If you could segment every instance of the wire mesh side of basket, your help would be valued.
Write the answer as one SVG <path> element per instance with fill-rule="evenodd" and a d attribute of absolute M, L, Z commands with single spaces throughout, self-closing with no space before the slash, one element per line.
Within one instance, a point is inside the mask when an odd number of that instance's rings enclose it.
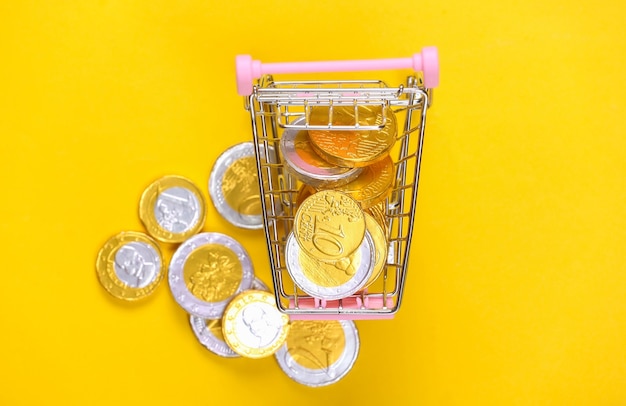
<path fill-rule="evenodd" d="M 277 306 L 294 319 L 360 319 L 393 317 L 400 307 L 404 289 L 414 225 L 418 185 L 429 93 L 419 85 L 419 78 L 409 77 L 406 84 L 393 88 L 380 81 L 274 82 L 270 76 L 265 76 L 245 103 L 250 112 L 262 199 L 264 227 Z M 311 129 L 307 114 L 309 108 L 314 105 L 339 106 L 379 105 L 384 109 L 393 109 L 398 123 L 397 141 L 391 153 L 395 168 L 394 190 L 384 204 L 389 246 L 387 262 L 382 274 L 368 289 L 340 300 L 324 301 L 305 295 L 293 282 L 286 269 L 285 246 L 297 208 L 296 201 L 301 183 L 284 169 L 281 155 L 278 151 L 280 138 L 284 128 Z M 326 125 L 324 129 L 333 130 L 368 129 L 356 123 L 340 126 Z"/>

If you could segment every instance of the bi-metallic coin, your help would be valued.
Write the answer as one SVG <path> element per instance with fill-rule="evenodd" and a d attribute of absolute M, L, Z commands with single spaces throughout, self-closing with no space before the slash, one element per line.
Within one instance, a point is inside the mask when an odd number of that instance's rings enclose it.
<path fill-rule="evenodd" d="M 190 314 L 207 319 L 215 319 L 221 317 L 227 305 L 234 296 L 250 288 L 254 278 L 254 273 L 251 259 L 241 244 L 229 236 L 219 233 L 201 233 L 192 237 L 179 246 L 174 254 L 170 263 L 169 272 L 169 284 L 172 295 L 179 305 Z"/>
<path fill-rule="evenodd" d="M 140 218 L 149 234 L 160 241 L 168 243 L 178 243 L 183 241 L 195 234 L 203 227 L 206 214 L 206 202 L 200 190 L 190 180 L 177 176 L 167 176 L 157 180 L 147 187 L 140 198 L 139 212 Z"/>
<path fill-rule="evenodd" d="M 339 320 L 322 321 L 314 320 L 298 320 L 292 321 L 289 334 L 285 343 L 276 352 L 275 357 L 280 367 L 287 376 L 298 383 L 312 387 L 319 387 L 335 383 L 344 377 L 352 368 L 358 356 L 359 348 L 359 336 L 354 322 L 346 320 Z"/>
<path fill-rule="evenodd" d="M 118 298 L 126 300 L 134 300 L 142 298 L 153 292 L 160 282 L 163 276 L 163 259 L 158 245 L 153 239 L 143 233 L 135 232 L 121 232 L 108 240 L 99 252 L 96 263 L 96 269 L 99 281 L 110 294 Z"/>
<path fill-rule="evenodd" d="M 250 358 L 260 358 L 272 355 L 285 342 L 289 329 L 289 317 L 278 310 L 276 306 L 274 295 L 266 291 L 250 290 L 237 295 L 226 308 L 222 321 L 223 333 L 226 342 L 237 354 Z"/>
<path fill-rule="evenodd" d="M 297 210 L 294 220 L 294 229 L 295 239 L 306 253 L 323 261 L 336 260 L 350 256 L 360 246 L 364 236 L 366 227 L 363 213 L 357 203 L 347 195 L 334 190 L 323 190 L 306 198 Z"/>
<path fill-rule="evenodd" d="M 235 357 L 239 357 L 240 355 L 233 351 L 225 342 L 222 330 L 222 319 L 206 319 L 196 316 L 190 315 L 190 324 L 195 335 L 199 342 L 210 351 L 220 356 L 230 358 Z M 251 289 L 269 291 L 269 289 L 259 278 L 255 277 Z"/>
<path fill-rule="evenodd" d="M 216 209 L 227 221 L 238 227 L 250 229 L 258 229 L 263 227 L 263 219 L 254 144 L 250 142 L 244 142 L 229 148 L 218 157 L 211 171 L 208 188 L 213 203 Z M 276 158 L 274 148 L 267 148 L 270 163 L 276 163 Z M 265 148 L 261 145 L 262 158 L 265 162 L 268 158 L 264 156 Z"/>

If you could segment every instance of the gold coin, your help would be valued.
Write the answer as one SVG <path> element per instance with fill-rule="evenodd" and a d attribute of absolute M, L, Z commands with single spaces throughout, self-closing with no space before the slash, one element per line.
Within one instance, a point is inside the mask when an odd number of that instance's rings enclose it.
<path fill-rule="evenodd" d="M 206 203 L 201 191 L 190 180 L 177 176 L 167 176 L 157 180 L 147 187 L 141 196 L 139 208 L 139 216 L 149 234 L 160 241 L 170 243 L 178 243 L 197 233 L 203 227 L 206 214 Z"/>
<path fill-rule="evenodd" d="M 230 302 L 225 311 L 222 320 L 222 328 L 224 339 L 233 351 L 245 357 L 252 358 L 262 358 L 274 354 L 287 338 L 289 327 L 289 317 L 277 309 L 274 296 L 270 292 L 255 290 L 248 290 L 238 295 Z"/>
<path fill-rule="evenodd" d="M 367 282 L 365 283 L 364 288 L 366 288 L 372 284 L 381 274 L 386 265 L 388 249 L 388 244 L 384 229 L 371 215 L 364 213 L 366 222 L 367 229 L 371 236 L 375 247 L 375 261 L 372 272 Z"/>
<path fill-rule="evenodd" d="M 347 257 L 332 261 L 324 262 L 312 257 L 302 250 L 300 250 L 299 261 L 302 271 L 306 278 L 318 286 L 327 287 L 334 287 L 343 285 L 355 276 L 360 265 L 361 261 L 361 254 L 359 249 L 353 254 Z"/>
<path fill-rule="evenodd" d="M 389 231 L 389 225 L 385 213 L 385 203 L 381 202 L 366 209 L 366 212 L 372 216 L 380 226 L 381 225 L 383 228 L 386 236 L 388 237 Z"/>
<path fill-rule="evenodd" d="M 161 252 L 157 243 L 145 234 L 137 232 L 122 232 L 109 239 L 99 251 L 96 263 L 96 269 L 98 278 L 103 287 L 112 295 L 118 298 L 126 300 L 134 300 L 142 298 L 153 292 L 160 282 L 163 276 L 162 270 L 164 266 Z"/>
<path fill-rule="evenodd" d="M 307 198 L 298 209 L 294 219 L 294 235 L 301 249 L 308 254 L 322 261 L 337 260 L 353 254 L 359 247 L 364 237 L 366 228 L 364 215 L 356 202 L 346 194 L 333 190 L 325 190 L 316 193 Z"/>
<path fill-rule="evenodd" d="M 341 187 L 336 189 L 346 194 L 358 202 L 363 209 L 366 209 L 384 201 L 391 193 L 393 186 L 395 170 L 393 160 L 388 156 L 379 162 L 364 168 L 362 172 L 357 179 Z"/>
<path fill-rule="evenodd" d="M 221 244 L 207 244 L 195 249 L 189 256 L 185 262 L 183 270 L 183 277 L 188 290 L 197 298 L 205 302 L 220 302 L 230 297 L 235 294 L 243 278 L 243 268 L 241 263 L 238 258 L 236 253 L 229 248 Z"/>
<path fill-rule="evenodd" d="M 383 113 L 382 106 L 365 105 L 357 107 L 358 117 L 358 123 L 365 126 L 380 125 L 385 121 L 384 127 L 380 130 L 309 130 L 309 135 L 312 147 L 323 158 L 333 164 L 344 167 L 362 167 L 370 165 L 385 158 L 395 143 L 397 133 L 395 113 L 389 108 L 385 108 Z M 354 106 L 339 106 L 333 107 L 332 120 L 332 125 L 352 125 L 356 123 Z M 328 125 L 329 107 L 319 106 L 312 108 L 309 121 L 311 125 Z"/>
<path fill-rule="evenodd" d="M 304 320 L 300 321 L 292 321 L 289 334 L 286 341 L 288 351 L 294 361 L 303 367 L 313 370 L 326 370 L 338 360 L 344 351 L 346 344 L 346 340 L 343 328 L 340 322 L 335 320 L 324 321 L 318 320 Z"/>
<path fill-rule="evenodd" d="M 296 196 L 296 207 L 300 207 L 304 200 L 315 193 L 316 193 L 316 189 L 311 186 L 306 184 L 302 184 L 298 191 L 297 195 Z"/>

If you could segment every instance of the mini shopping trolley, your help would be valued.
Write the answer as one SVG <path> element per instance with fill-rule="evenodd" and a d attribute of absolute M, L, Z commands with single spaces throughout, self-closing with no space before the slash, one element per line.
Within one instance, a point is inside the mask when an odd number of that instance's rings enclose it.
<path fill-rule="evenodd" d="M 419 53 L 407 58 L 347 61 L 280 63 L 262 63 L 246 55 L 239 55 L 236 60 L 238 94 L 244 96 L 245 107 L 250 113 L 262 204 L 264 228 L 276 301 L 279 310 L 290 315 L 291 319 L 373 319 L 392 318 L 400 307 L 405 286 L 415 218 L 417 195 L 427 110 L 432 102 L 432 89 L 438 85 L 439 75 L 437 51 L 435 47 L 426 47 Z M 308 120 L 312 106 L 354 106 L 355 110 L 361 105 L 376 106 L 394 111 L 398 125 L 397 140 L 391 154 L 394 161 L 395 178 L 392 191 L 384 205 L 389 247 L 386 264 L 381 275 L 376 282 L 365 290 L 339 300 L 324 300 L 308 296 L 299 289 L 286 270 L 285 244 L 293 225 L 300 182 L 285 170 L 279 150 L 281 135 L 287 129 L 316 130 L 376 130 L 384 127 L 360 125 L 357 118 L 353 125 L 314 125 Z M 406 83 L 391 87 L 381 80 L 364 80 L 276 81 L 272 75 L 330 72 L 382 71 L 410 69 Z"/>

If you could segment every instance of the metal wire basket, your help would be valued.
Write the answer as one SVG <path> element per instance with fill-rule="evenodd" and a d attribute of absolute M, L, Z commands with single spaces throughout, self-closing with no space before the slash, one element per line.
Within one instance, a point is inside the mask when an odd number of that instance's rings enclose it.
<path fill-rule="evenodd" d="M 427 110 L 432 101 L 432 90 L 438 83 L 438 65 L 436 48 L 429 47 L 410 58 L 365 61 L 265 64 L 253 60 L 248 56 L 239 56 L 237 60 L 238 92 L 245 97 L 245 107 L 250 113 L 263 211 L 264 228 L 277 307 L 293 319 L 376 319 L 393 317 L 401 305 L 407 274 L 414 224 Z M 338 125 L 312 125 L 308 118 L 313 106 L 327 106 L 330 115 L 334 106 L 353 106 L 356 112 L 358 106 L 379 106 L 384 110 L 391 109 L 396 116 L 398 127 L 397 141 L 390 154 L 394 161 L 395 177 L 392 193 L 384 203 L 385 219 L 389 246 L 386 264 L 381 275 L 374 284 L 361 292 L 339 300 L 323 300 L 306 295 L 295 284 L 286 270 L 285 244 L 293 225 L 300 182 L 285 170 L 279 148 L 280 137 L 285 129 L 318 130 L 375 130 L 384 127 L 384 122 L 377 126 L 360 125 L 357 117 L 354 123 Z M 355 81 L 276 81 L 269 73 L 285 73 L 398 69 L 412 68 L 415 72 L 408 77 L 405 83 L 393 88 L 379 80 Z"/>

